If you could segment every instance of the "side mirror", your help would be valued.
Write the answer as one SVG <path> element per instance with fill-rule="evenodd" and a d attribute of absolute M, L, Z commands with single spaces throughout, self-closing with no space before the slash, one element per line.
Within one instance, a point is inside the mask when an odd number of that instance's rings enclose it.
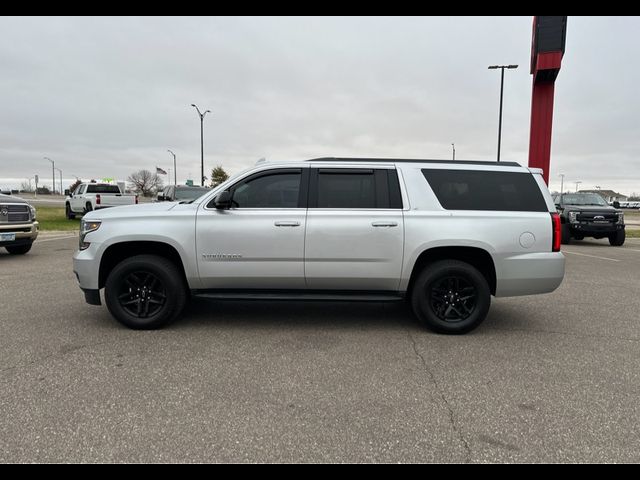
<path fill-rule="evenodd" d="M 229 209 L 231 206 L 231 193 L 228 191 L 223 191 L 216 196 L 213 201 L 215 208 L 220 210 Z"/>
<path fill-rule="evenodd" d="M 614 201 L 613 203 L 613 207 L 617 209 L 620 208 L 620 204 L 619 201 Z"/>
<path fill-rule="evenodd" d="M 64 193 L 66 197 L 67 196 L 71 196 L 71 193 L 69 189 L 65 189 Z"/>

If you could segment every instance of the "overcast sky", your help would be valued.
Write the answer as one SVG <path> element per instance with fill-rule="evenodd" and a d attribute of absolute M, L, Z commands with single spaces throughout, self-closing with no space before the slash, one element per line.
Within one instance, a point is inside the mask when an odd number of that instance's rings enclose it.
<path fill-rule="evenodd" d="M 44 184 L 51 185 L 51 164 L 42 157 L 51 157 L 63 171 L 65 189 L 75 174 L 83 179 L 111 177 L 123 180 L 136 169 L 173 168 L 169 148 L 177 154 L 179 183 L 190 177 L 198 181 L 200 168 L 200 121 L 191 103 L 212 111 L 204 121 L 205 176 L 218 164 L 232 174 L 253 164 L 262 156 L 270 160 L 293 160 L 327 156 L 359 156 L 451 159 L 451 143 L 455 143 L 457 159 L 494 160 L 496 154 L 500 71 L 487 69 L 488 64 L 520 64 L 520 68 L 505 72 L 502 159 L 527 164 L 532 79 L 529 70 L 532 17 L 466 18 L 385 17 L 373 18 L 21 18 L 1 17 L 0 22 L 0 185 L 17 185 L 37 173 Z M 640 113 L 639 17 L 569 17 L 566 50 L 556 87 L 550 189 L 560 189 L 559 173 L 565 173 L 565 187 L 592 188 L 597 185 L 627 193 L 640 191 Z"/>

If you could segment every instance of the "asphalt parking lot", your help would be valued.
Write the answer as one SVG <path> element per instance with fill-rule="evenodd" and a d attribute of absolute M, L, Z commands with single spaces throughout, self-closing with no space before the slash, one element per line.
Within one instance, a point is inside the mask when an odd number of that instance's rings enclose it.
<path fill-rule="evenodd" d="M 181 321 L 162 331 L 134 332 L 114 322 L 105 308 L 86 305 L 72 272 L 71 259 L 78 237 L 42 235 L 30 253 L 23 257 L 9 256 L 0 248 L 0 297 L 3 329 L 0 338 L 0 462 L 640 462 L 640 240 L 628 240 L 623 248 L 609 247 L 606 240 L 583 241 L 564 247 L 568 270 L 563 285 L 550 295 L 495 300 L 485 324 L 471 334 L 455 337 L 432 334 L 419 326 L 404 303 L 370 304 L 194 301 Z"/>

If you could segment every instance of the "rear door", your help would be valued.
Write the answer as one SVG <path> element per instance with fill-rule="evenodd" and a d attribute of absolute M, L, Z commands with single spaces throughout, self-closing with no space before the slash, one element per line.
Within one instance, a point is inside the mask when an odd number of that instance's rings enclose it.
<path fill-rule="evenodd" d="M 397 173 L 394 167 L 352 168 L 331 166 L 326 168 L 312 168 L 309 189 L 309 207 L 307 215 L 307 229 L 305 237 L 305 273 L 307 288 L 314 289 L 383 290 L 392 291 L 398 289 L 402 263 L 404 235 L 402 205 Z"/>

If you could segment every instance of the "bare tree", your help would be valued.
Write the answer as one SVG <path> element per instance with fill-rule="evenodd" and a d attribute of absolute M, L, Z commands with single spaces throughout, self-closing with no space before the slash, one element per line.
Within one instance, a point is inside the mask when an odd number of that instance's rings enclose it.
<path fill-rule="evenodd" d="M 139 194 L 143 196 L 151 196 L 159 190 L 163 188 L 163 182 L 159 175 L 148 170 L 141 170 L 131 174 L 126 180 L 132 184 L 132 189 Z"/>

